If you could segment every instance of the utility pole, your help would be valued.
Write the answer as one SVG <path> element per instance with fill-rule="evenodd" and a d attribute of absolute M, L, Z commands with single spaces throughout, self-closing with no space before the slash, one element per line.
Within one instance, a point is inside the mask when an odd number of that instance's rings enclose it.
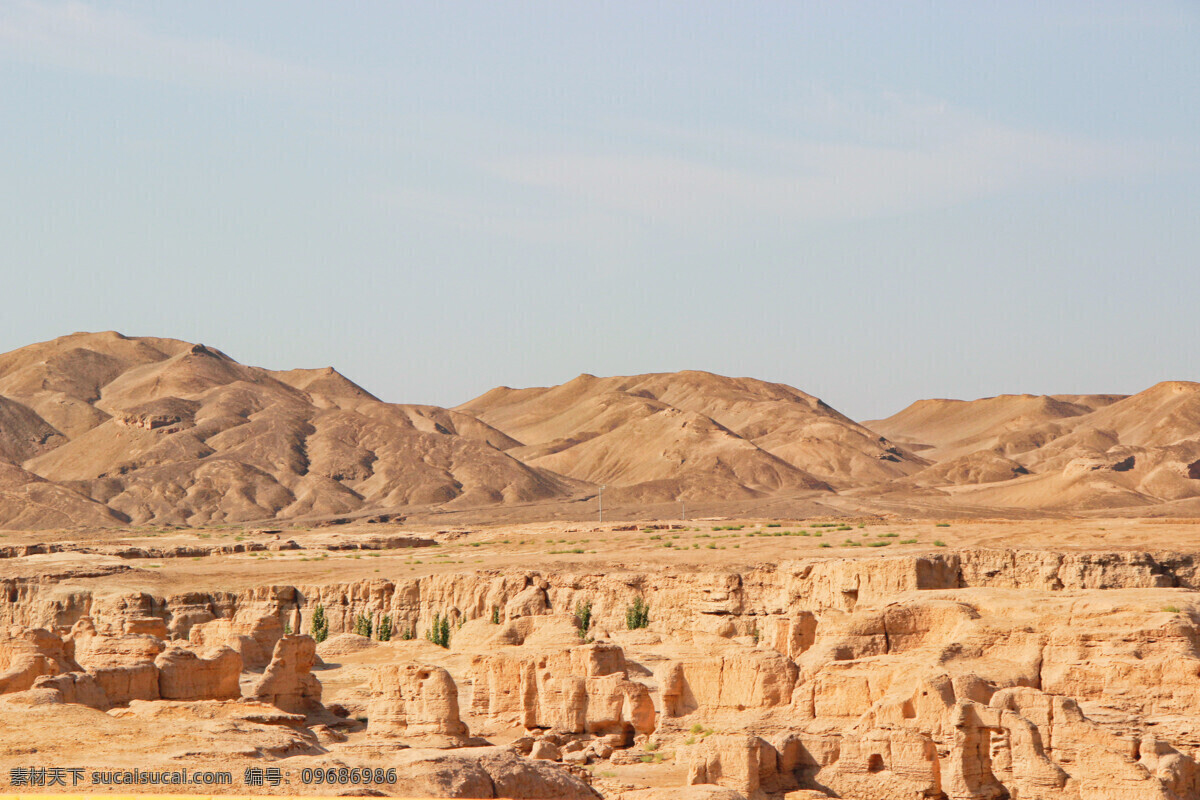
<path fill-rule="evenodd" d="M 602 523 L 603 521 L 603 504 L 602 497 L 605 486 L 601 485 L 599 488 L 598 496 L 599 506 L 599 517 L 598 521 Z"/>

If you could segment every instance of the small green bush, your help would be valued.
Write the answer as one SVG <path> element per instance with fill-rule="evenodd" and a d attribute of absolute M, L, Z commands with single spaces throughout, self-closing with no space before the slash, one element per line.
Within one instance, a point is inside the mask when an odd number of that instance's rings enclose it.
<path fill-rule="evenodd" d="M 946 547 L 948 546 L 944 541 L 938 540 L 934 540 L 933 544 L 938 547 Z"/>
<path fill-rule="evenodd" d="M 444 648 L 448 648 L 450 641 L 450 626 L 449 615 L 444 616 L 439 613 L 435 613 L 430 629 L 426 633 L 426 639 L 431 642 Z"/>
<path fill-rule="evenodd" d="M 500 609 L 498 605 L 494 605 L 492 609 L 491 619 L 491 623 L 496 625 L 500 624 Z"/>
<path fill-rule="evenodd" d="M 390 641 L 393 631 L 393 625 L 390 615 L 384 614 L 381 618 L 377 631 L 377 639 L 382 642 Z"/>
<path fill-rule="evenodd" d="M 372 622 L 369 616 L 365 614 L 359 614 L 355 619 L 353 631 L 356 634 L 370 639 L 372 635 Z"/>
<path fill-rule="evenodd" d="M 323 605 L 318 605 L 313 613 L 310 631 L 313 638 L 318 644 L 326 640 L 328 636 L 328 623 Z"/>
<path fill-rule="evenodd" d="M 638 629 L 647 628 L 649 624 L 649 617 L 650 607 L 640 596 L 634 599 L 633 604 L 627 607 L 626 618 L 627 628 L 631 630 Z"/>
<path fill-rule="evenodd" d="M 581 637 L 590 629 L 592 618 L 592 603 L 590 602 L 577 602 L 574 613 L 579 629 Z"/>

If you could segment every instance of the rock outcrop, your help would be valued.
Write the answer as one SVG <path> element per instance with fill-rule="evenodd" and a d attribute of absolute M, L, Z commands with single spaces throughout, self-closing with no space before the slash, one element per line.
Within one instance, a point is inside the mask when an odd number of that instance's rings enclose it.
<path fill-rule="evenodd" d="M 15 625 L 0 631 L 0 694 L 28 690 L 41 676 L 52 676 L 78 669 L 68 648 L 60 637 L 44 629 L 26 630 Z"/>
<path fill-rule="evenodd" d="M 109 703 L 122 706 L 133 700 L 156 700 L 160 697 L 158 668 L 155 661 L 165 648 L 164 641 L 151 636 L 139 634 L 124 634 L 117 636 L 109 636 L 95 633 L 90 627 L 77 625 L 72 637 L 77 661 L 93 678 L 103 691 Z"/>
<path fill-rule="evenodd" d="M 376 668 L 370 678 L 369 730 L 373 738 L 400 742 L 412 746 L 443 747 L 459 747 L 466 744 L 468 737 L 467 727 L 460 718 L 457 685 L 444 668 L 408 664 L 404 665 L 388 665 Z"/>
<path fill-rule="evenodd" d="M 275 645 L 283 635 L 283 626 L 277 615 L 256 613 L 252 608 L 249 612 L 238 612 L 230 619 L 216 619 L 192 625 L 189 631 L 189 641 L 196 647 L 227 647 L 237 652 L 248 669 L 261 669 L 269 665 Z"/>
<path fill-rule="evenodd" d="M 273 705 L 284 711 L 294 713 L 309 713 L 321 708 L 322 688 L 320 682 L 311 672 L 316 659 L 316 643 L 311 637 L 303 635 L 286 635 L 279 639 L 275 646 L 271 660 L 261 677 L 256 680 L 247 694 L 250 698 Z"/>
<path fill-rule="evenodd" d="M 243 664 L 241 655 L 230 648 L 214 649 L 202 654 L 178 645 L 168 647 L 154 661 L 159 673 L 159 696 L 165 700 L 216 700 L 235 699 L 241 697 L 240 680 Z"/>
<path fill-rule="evenodd" d="M 655 729 L 656 711 L 647 685 L 628 680 L 623 651 L 617 645 L 600 643 L 573 647 L 549 653 L 532 655 L 518 652 L 476 657 L 471 667 L 472 712 L 486 717 L 517 720 L 527 728 L 554 729 L 570 733 L 646 735 Z"/>
<path fill-rule="evenodd" d="M 546 786 L 584 765 L 605 773 L 604 763 L 653 766 L 670 757 L 687 766 L 691 796 L 806 797 L 821 791 L 859 800 L 1044 798 L 1048 800 L 1192 800 L 1200 795 L 1197 760 L 1200 749 L 1200 599 L 1196 559 L 1186 554 L 978 550 L 877 558 L 792 561 L 735 572 L 446 573 L 422 578 L 158 597 L 144 593 L 93 595 L 83 588 L 12 582 L 2 616 L 21 625 L 0 638 L 0 707 L 75 704 L 145 718 L 180 701 L 197 717 L 218 699 L 238 697 L 238 673 L 265 667 L 261 676 L 244 676 L 249 699 L 271 705 L 276 723 L 303 729 L 330 703 L 321 727 L 303 735 L 305 746 L 363 748 L 418 765 L 434 787 L 442 770 L 461 770 L 452 790 L 493 797 L 504 786 Z M 492 768 L 450 749 L 469 743 L 467 727 L 482 738 L 524 727 L 524 734 Z M 331 661 L 314 675 L 317 647 L 307 635 L 282 635 L 282 619 L 299 628 L 321 604 L 334 634 L 323 646 Z M 384 613 L 416 640 L 383 643 L 343 632 L 357 615 L 379 620 Z M 650 628 L 627 631 L 623 611 L 635 596 L 650 604 Z M 422 637 L 435 615 L 451 620 L 449 648 L 438 647 Z M 572 611 L 590 602 L 593 622 L 584 630 Z M 445 748 L 441 755 L 411 755 L 413 748 Z"/>

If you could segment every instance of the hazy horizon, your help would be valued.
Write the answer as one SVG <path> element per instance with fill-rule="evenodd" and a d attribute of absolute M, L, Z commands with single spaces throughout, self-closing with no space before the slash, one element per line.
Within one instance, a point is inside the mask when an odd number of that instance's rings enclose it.
<path fill-rule="evenodd" d="M 1200 7 L 1193 3 L 949 4 L 813 3 L 424 4 L 50 3 L 0 1 L 0 66 L 8 114 L 1 128 L 5 305 L 0 352 L 85 329 L 210 343 L 241 362 L 275 369 L 332 366 L 385 401 L 456 406 L 496 386 L 553 386 L 581 374 L 623 375 L 693 369 L 791 384 L 857 420 L 883 418 L 922 398 L 1011 394 L 1134 393 L 1162 380 L 1199 380 L 1200 343 L 1190 322 L 1200 281 Z"/>

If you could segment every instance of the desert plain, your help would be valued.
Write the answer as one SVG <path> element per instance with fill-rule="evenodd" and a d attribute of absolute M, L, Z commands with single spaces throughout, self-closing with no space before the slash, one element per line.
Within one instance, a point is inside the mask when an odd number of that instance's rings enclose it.
<path fill-rule="evenodd" d="M 105 333 L 71 335 L 0 355 L 0 782 L 28 768 L 230 770 L 234 784 L 199 788 L 208 793 L 550 798 L 1075 800 L 1198 799 L 1200 794 L 1200 384 L 1168 380 L 1134 395 L 1014 395 L 976 400 L 920 400 L 889 418 L 859 423 L 789 385 L 694 372 L 603 378 L 585 375 L 554 388 L 493 390 L 454 409 L 384 403 L 330 369 L 274 371 L 245 366 L 210 346 Z M 246 786 L 246 768 L 278 770 L 276 784 Z M 152 786 L 154 792 L 197 792 L 197 786 Z M 128 794 L 129 787 L 74 787 Z"/>

